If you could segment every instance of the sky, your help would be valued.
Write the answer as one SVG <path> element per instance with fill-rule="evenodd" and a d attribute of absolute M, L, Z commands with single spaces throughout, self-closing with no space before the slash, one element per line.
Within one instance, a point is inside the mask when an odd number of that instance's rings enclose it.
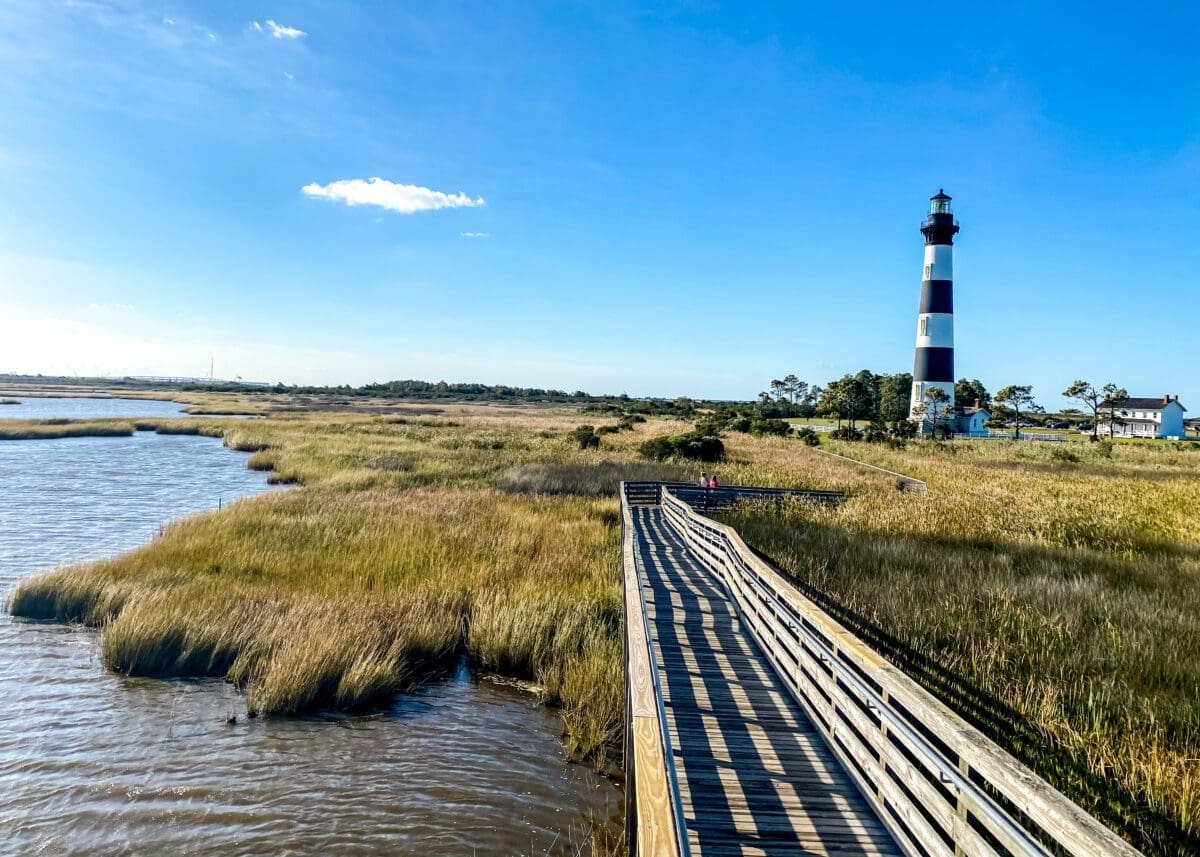
<path fill-rule="evenodd" d="M 0 373 L 208 376 L 303 384 L 355 384 L 401 378 L 512 384 L 603 393 L 748 399 L 788 372 L 817 384 L 855 370 L 911 371 L 922 263 L 920 224 L 931 196 L 944 186 L 962 226 L 955 248 L 956 373 L 997 387 L 1031 383 L 1040 403 L 1055 409 L 1072 379 L 1117 383 L 1136 395 L 1176 394 L 1200 415 L 1200 50 L 1200 7 L 1187 3 L 832 4 L 542 3 L 139 2 L 135 0 L 4 0 L 0 23 Z"/>

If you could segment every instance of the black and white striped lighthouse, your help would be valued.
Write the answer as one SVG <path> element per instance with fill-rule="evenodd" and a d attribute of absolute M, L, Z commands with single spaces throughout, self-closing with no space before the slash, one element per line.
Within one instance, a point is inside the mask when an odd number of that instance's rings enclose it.
<path fill-rule="evenodd" d="M 910 413 L 916 418 L 923 413 L 929 415 L 928 391 L 934 387 L 945 391 L 947 407 L 952 407 L 954 400 L 953 321 L 953 238 L 960 229 L 951 210 L 951 197 L 941 190 L 931 198 L 929 213 L 921 231 L 925 237 L 924 264 L 918 320 Z M 917 405 L 927 405 L 922 411 L 917 411 Z"/>

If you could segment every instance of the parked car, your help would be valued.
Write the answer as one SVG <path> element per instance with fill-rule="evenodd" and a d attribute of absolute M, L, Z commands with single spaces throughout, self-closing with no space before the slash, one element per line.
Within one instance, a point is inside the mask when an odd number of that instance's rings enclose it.
<path fill-rule="evenodd" d="M 1070 423 L 1066 421 L 1050 421 L 1045 424 L 1046 429 L 1066 429 L 1070 428 Z"/>
<path fill-rule="evenodd" d="M 1077 426 L 1077 430 L 1081 433 L 1090 433 L 1094 428 L 1092 424 L 1088 423 L 1082 423 Z"/>

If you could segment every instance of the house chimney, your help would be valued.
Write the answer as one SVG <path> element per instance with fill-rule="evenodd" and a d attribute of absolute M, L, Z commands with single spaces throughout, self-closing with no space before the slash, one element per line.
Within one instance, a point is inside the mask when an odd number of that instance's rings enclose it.
<path fill-rule="evenodd" d="M 1168 404 L 1172 401 L 1171 396 L 1170 394 L 1165 394 L 1163 398 L 1163 405 Z"/>
<path fill-rule="evenodd" d="M 981 401 L 978 397 L 974 401 L 974 406 L 976 410 L 979 410 L 981 406 Z"/>

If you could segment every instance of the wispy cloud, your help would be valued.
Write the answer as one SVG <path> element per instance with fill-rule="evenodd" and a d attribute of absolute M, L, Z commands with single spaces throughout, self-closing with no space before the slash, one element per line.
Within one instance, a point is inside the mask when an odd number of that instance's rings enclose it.
<path fill-rule="evenodd" d="M 310 183 L 300 190 L 309 197 L 330 199 L 343 202 L 350 206 L 373 205 L 404 214 L 447 208 L 478 207 L 485 205 L 483 197 L 472 198 L 463 193 L 450 194 L 415 185 L 398 184 L 378 177 L 373 177 L 368 180 L 358 179 L 340 180 L 324 185 Z"/>
<path fill-rule="evenodd" d="M 486 232 L 460 232 L 461 237 L 473 239 L 485 239 L 490 237 L 490 234 Z"/>
<path fill-rule="evenodd" d="M 252 21 L 250 26 L 254 30 L 261 33 L 267 32 L 277 39 L 297 39 L 308 35 L 307 32 L 294 27 L 281 25 L 270 19 L 265 20 L 265 29 L 263 24 L 257 21 Z"/>

